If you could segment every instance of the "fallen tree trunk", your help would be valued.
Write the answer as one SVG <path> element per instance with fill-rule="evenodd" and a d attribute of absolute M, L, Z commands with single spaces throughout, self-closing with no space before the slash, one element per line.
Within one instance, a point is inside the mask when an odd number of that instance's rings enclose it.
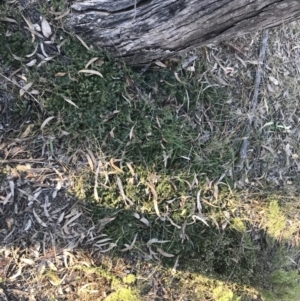
<path fill-rule="evenodd" d="M 106 48 L 113 56 L 122 57 L 128 64 L 146 64 L 152 61 L 170 56 L 187 50 L 193 47 L 218 42 L 261 29 L 271 27 L 300 18 L 300 0 L 294 0 L 112 0 L 84 0 L 76 1 L 71 5 L 72 11 L 69 15 L 66 24 L 69 29 L 82 36 L 97 48 Z"/>

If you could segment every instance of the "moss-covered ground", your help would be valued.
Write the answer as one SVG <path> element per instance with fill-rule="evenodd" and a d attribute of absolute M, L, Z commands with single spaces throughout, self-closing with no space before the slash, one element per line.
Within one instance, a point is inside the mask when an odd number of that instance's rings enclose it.
<path fill-rule="evenodd" d="M 298 258 L 299 200 L 297 195 L 289 196 L 279 193 L 272 187 L 240 190 L 235 188 L 237 176 L 234 172 L 238 157 L 243 129 L 237 124 L 225 89 L 208 84 L 204 77 L 208 70 L 205 61 L 196 60 L 191 70 L 182 67 L 183 57 L 151 65 L 144 69 L 127 66 L 122 60 L 115 60 L 102 50 L 87 49 L 77 37 L 65 31 L 60 20 L 55 20 L 48 7 L 58 11 L 64 8 L 63 3 L 54 1 L 36 8 L 35 14 L 43 14 L 50 22 L 53 32 L 52 44 L 46 44 L 47 39 L 36 36 L 33 42 L 31 33 L 24 28 L 25 20 L 34 19 L 29 10 L 22 11 L 15 5 L 0 5 L 0 44 L 1 124 L 4 129 L 1 133 L 1 181 L 11 181 L 11 171 L 17 172 L 26 179 L 26 171 L 19 169 L 35 158 L 44 158 L 50 162 L 58 162 L 52 165 L 52 173 L 59 173 L 67 183 L 64 194 L 73 196 L 85 209 L 84 216 L 98 227 L 99 241 L 87 249 L 84 238 L 73 252 L 104 252 L 112 262 L 111 266 L 96 260 L 90 264 L 80 261 L 67 269 L 55 270 L 50 267 L 39 274 L 29 276 L 32 283 L 43 281 L 50 284 L 47 300 L 191 300 L 235 301 L 240 300 L 299 300 L 299 276 L 295 263 Z M 9 292 L 10 283 L 24 283 L 18 277 L 12 278 L 3 273 L 0 285 Z M 131 263 L 130 272 L 124 276 L 117 268 L 120 260 Z M 4 232 L 8 225 L 4 201 L 1 213 L 7 221 L 1 226 Z M 71 288 L 75 279 L 83 286 L 76 292 Z M 70 289 L 61 296 L 58 289 L 69 285 Z M 24 94 L 19 90 L 29 83 L 33 83 Z M 16 144 L 23 150 L 16 153 L 12 151 Z M 7 197 L 5 188 L 1 193 L 2 201 Z M 0 248 L 12 247 L 4 242 Z M 145 265 L 149 265 L 149 275 L 145 270 Z M 6 102 L 6 93 L 12 97 Z M 36 296 L 42 294 L 37 287 Z M 35 58 L 37 63 L 28 65 Z"/>

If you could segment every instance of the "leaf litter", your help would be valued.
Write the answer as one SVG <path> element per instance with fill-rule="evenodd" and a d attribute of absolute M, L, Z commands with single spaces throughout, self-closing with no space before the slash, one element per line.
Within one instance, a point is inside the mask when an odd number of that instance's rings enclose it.
<path fill-rule="evenodd" d="M 68 292 L 68 281 L 73 283 L 74 277 L 67 273 L 65 268 L 73 268 L 84 260 L 87 267 L 91 267 L 95 262 L 110 261 L 108 257 L 95 255 L 95 252 L 108 253 L 118 246 L 118 241 L 113 241 L 103 233 L 107 225 L 115 220 L 118 216 L 101 218 L 96 226 L 85 213 L 85 206 L 66 193 L 67 183 L 62 184 L 62 189 L 57 189 L 57 179 L 52 170 L 59 168 L 61 173 L 67 177 L 61 161 L 56 161 L 48 157 L 44 163 L 36 161 L 24 171 L 11 170 L 4 182 L 1 193 L 1 210 L 9 217 L 5 220 L 8 228 L 1 232 L 1 236 L 7 245 L 1 251 L 5 259 L 5 263 L 15 267 L 4 275 L 11 281 L 16 281 L 21 274 L 25 277 L 32 274 L 31 265 L 43 275 L 46 268 L 56 274 L 49 273 L 47 277 L 53 286 L 61 286 Z M 287 184 L 290 180 L 292 171 L 299 171 L 298 150 L 294 138 L 298 134 L 297 124 L 294 120 L 298 107 L 292 107 L 287 103 L 283 104 L 275 97 L 275 104 L 287 114 L 282 117 L 281 124 L 276 124 L 277 128 L 283 130 L 278 134 L 267 130 L 274 123 L 264 118 L 267 108 L 269 99 L 259 104 L 257 111 L 257 125 L 264 134 L 265 141 L 261 148 L 269 151 L 274 157 L 264 174 L 256 169 L 258 165 L 250 165 L 257 160 L 270 160 L 265 153 L 261 150 L 259 159 L 249 152 L 248 164 L 240 178 L 236 180 L 236 185 L 244 187 L 250 182 L 256 184 L 257 175 L 263 176 L 266 181 L 283 182 Z M 274 30 L 275 41 L 271 41 L 276 47 L 269 46 L 272 52 L 280 53 L 282 61 L 286 63 L 285 67 L 277 66 L 278 62 L 267 61 L 265 73 L 270 73 L 268 83 L 263 91 L 266 98 L 268 93 L 279 93 L 279 88 L 288 87 L 291 89 L 283 92 L 284 97 L 289 100 L 291 95 L 295 96 L 295 83 L 290 78 L 286 79 L 291 72 L 288 67 L 291 60 L 291 53 L 299 55 L 297 45 L 288 45 L 288 49 L 281 49 L 278 45 L 278 39 L 284 39 L 293 33 L 288 25 Z M 253 75 L 242 69 L 249 64 L 256 66 L 255 56 L 251 59 L 240 58 L 236 53 L 233 57 L 222 47 L 212 46 L 210 60 L 213 64 L 211 78 L 207 77 L 207 81 L 217 81 L 211 85 L 236 86 L 236 81 L 253 79 Z M 159 220 L 167 220 L 175 228 L 181 230 L 182 237 L 187 238 L 184 231 L 188 223 L 177 225 L 162 209 L 162 204 L 158 204 L 158 198 L 157 187 L 159 180 L 151 181 L 145 183 L 151 193 L 154 210 Z M 152 237 L 146 244 L 149 250 L 148 258 L 159 260 L 159 254 L 170 259 L 175 256 L 154 244 L 165 244 L 170 241 Z M 198 192 L 196 202 L 198 213 L 190 216 L 193 222 L 200 221 L 209 226 L 202 214 L 203 205 L 216 206 L 218 197 L 213 202 L 201 197 Z M 41 28 L 44 37 L 35 33 L 36 28 L 32 25 L 28 25 L 32 34 L 40 38 L 49 38 L 52 33 L 51 26 L 46 19 L 42 19 Z M 78 165 L 88 165 L 92 172 L 96 171 L 98 166 L 100 176 L 100 164 L 89 154 L 84 161 L 77 160 Z M 118 175 L 115 179 L 120 197 L 132 207 L 135 203 L 126 196 L 122 180 Z M 139 236 L 136 232 L 133 238 L 122 251 L 133 251 L 139 247 Z M 20 245 L 27 250 L 26 257 L 21 257 L 19 264 L 16 254 L 17 250 L 8 246 L 13 240 L 16 247 Z M 112 158 L 105 166 L 111 166 L 114 173 L 123 174 L 123 169 L 115 164 Z M 148 219 L 136 212 L 134 217 L 147 227 L 152 226 Z M 7 156 L 6 160 L 17 160 L 10 162 L 18 163 L 31 162 L 25 158 L 14 159 Z M 41 130 L 47 130 L 46 126 L 54 116 L 50 116 L 42 123 Z M 26 243 L 19 234 L 24 230 L 31 239 Z M 245 108 L 244 103 L 233 102 L 233 111 L 238 111 L 238 106 Z M 243 124 L 246 117 L 246 111 L 238 118 L 237 123 Z M 234 49 L 242 49 L 246 56 L 252 52 L 239 45 Z M 278 141 L 279 136 L 285 142 L 280 145 L 272 145 L 273 140 Z M 82 73 L 90 73 L 103 77 L 98 71 L 92 70 L 86 72 L 83 68 Z M 231 47 L 237 43 L 247 44 L 242 39 L 231 42 Z M 229 212 L 223 211 L 226 220 L 231 220 Z M 235 90 L 231 92 L 233 101 L 239 92 Z M 132 176 L 136 175 L 130 163 L 126 163 L 130 168 Z M 167 67 L 163 62 L 156 62 L 162 69 Z M 130 140 L 134 139 L 133 126 L 129 135 Z M 175 76 L 179 83 L 183 83 L 176 72 Z M 17 213 L 17 221 L 9 215 Z M 33 184 L 41 189 L 38 191 L 32 189 Z M 96 61 L 95 57 L 86 64 L 89 65 Z M 106 184 L 112 179 L 106 174 Z M 224 229 L 229 225 L 227 221 L 223 221 Z M 178 256 L 173 266 L 177 266 L 179 260 Z M 31 292 L 23 292 L 23 295 L 30 296 Z M 102 235 L 101 239 L 94 242 L 95 238 Z M 98 181 L 98 174 L 95 178 L 95 186 Z M 152 269 L 155 277 L 155 269 L 149 267 L 148 271 Z M 220 57 L 224 51 L 227 57 Z M 240 78 L 232 76 L 237 72 Z M 83 248 L 83 252 L 78 252 L 79 247 Z M 278 72 L 278 68 L 283 68 L 283 72 Z M 23 58 L 15 56 L 20 62 Z M 37 168 L 44 169 L 41 174 Z M 192 55 L 191 62 L 196 59 Z M 48 61 L 56 58 L 51 56 Z M 242 91 L 240 95 L 248 94 Z M 93 260 L 89 253 L 93 253 Z M 194 68 L 189 71 L 194 73 Z M 26 63 L 31 64 L 32 60 Z M 16 191 L 20 192 L 15 196 Z M 34 55 L 35 51 L 29 57 Z"/>

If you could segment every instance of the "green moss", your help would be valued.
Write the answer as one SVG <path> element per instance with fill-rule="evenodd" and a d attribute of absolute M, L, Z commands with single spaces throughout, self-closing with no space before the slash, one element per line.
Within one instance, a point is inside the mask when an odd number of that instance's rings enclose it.
<path fill-rule="evenodd" d="M 215 301 L 237 301 L 241 300 L 241 298 L 236 296 L 232 291 L 228 289 L 221 286 L 219 286 L 213 290 L 213 297 Z"/>
<path fill-rule="evenodd" d="M 19 60 L 15 59 L 13 55 L 18 56 L 21 60 L 25 60 L 25 55 L 30 53 L 34 51 L 34 46 L 30 40 L 30 36 L 28 34 L 24 34 L 17 25 L 13 25 L 16 27 L 15 31 L 11 32 L 10 31 L 10 35 L 6 35 L 5 33 L 7 25 L 1 22 L 0 23 L 0 60 L 2 60 L 2 67 L 4 66 L 18 68 L 21 66 L 22 62 Z"/>
<path fill-rule="evenodd" d="M 273 287 L 268 291 L 262 291 L 262 295 L 265 301 L 271 301 L 275 300 L 286 301 L 295 301 L 299 300 L 300 292 L 300 277 L 297 271 L 291 271 L 277 270 L 271 274 L 269 279 Z"/>
<path fill-rule="evenodd" d="M 59 277 L 55 272 L 51 271 L 47 271 L 45 274 L 45 277 L 49 279 L 50 282 L 54 285 L 59 285 L 61 283 L 61 279 Z"/>
<path fill-rule="evenodd" d="M 136 301 L 140 300 L 138 298 L 130 288 L 122 288 L 111 294 L 106 298 L 105 297 L 105 301 Z"/>
<path fill-rule="evenodd" d="M 132 274 L 130 274 L 126 276 L 122 279 L 125 284 L 131 284 L 135 282 L 136 281 L 136 277 Z"/>
<path fill-rule="evenodd" d="M 220 92 L 208 89 L 203 93 L 203 85 L 197 81 L 196 76 L 191 77 L 183 71 L 180 75 L 183 83 L 178 82 L 172 69 L 160 69 L 150 70 L 142 74 L 116 61 L 111 60 L 104 52 L 92 50 L 87 51 L 78 40 L 61 33 L 67 41 L 62 48 L 62 55 L 50 62 L 41 66 L 38 71 L 33 67 L 31 73 L 26 75 L 35 83 L 35 88 L 43 90 L 44 83 L 40 81 L 41 74 L 47 75 L 47 91 L 41 102 L 51 116 L 60 114 L 63 126 L 66 131 L 80 133 L 77 140 L 90 139 L 98 139 L 103 152 L 117 158 L 126 154 L 126 159 L 144 167 L 155 166 L 156 170 L 195 170 L 215 176 L 226 169 L 221 162 L 233 160 L 230 140 L 215 138 L 204 144 L 198 139 L 212 128 L 205 122 L 196 132 L 198 105 L 211 108 L 208 114 L 216 119 L 229 113 L 229 109 L 225 109 Z M 84 69 L 87 62 L 98 56 L 100 64 L 94 63 L 88 68 L 102 73 L 103 78 L 96 75 L 78 74 L 79 70 Z M 67 102 L 66 98 L 75 103 L 78 108 Z M 200 72 L 203 68 L 199 63 L 197 67 Z M 64 73 L 64 76 L 54 76 L 58 73 Z"/>
<path fill-rule="evenodd" d="M 270 202 L 268 210 L 266 217 L 266 220 L 267 232 L 270 237 L 276 240 L 281 238 L 281 235 L 283 231 L 286 227 L 286 219 L 283 213 L 282 213 L 278 204 L 278 201 L 274 200 Z"/>
<path fill-rule="evenodd" d="M 88 267 L 81 265 L 75 265 L 77 266 L 73 267 L 74 269 L 82 271 L 87 274 L 95 274 L 109 281 L 114 281 L 114 283 L 120 284 L 121 282 L 121 281 L 117 279 L 114 275 L 110 273 L 106 270 L 99 267 Z"/>
<path fill-rule="evenodd" d="M 237 231 L 243 233 L 245 233 L 246 229 L 245 225 L 242 219 L 238 218 L 233 218 L 232 221 L 231 227 Z"/>
<path fill-rule="evenodd" d="M 134 275 L 130 274 L 120 279 L 113 274 L 109 272 L 105 269 L 98 267 L 89 267 L 78 265 L 72 268 L 79 270 L 83 272 L 88 275 L 94 274 L 101 278 L 105 279 L 109 284 L 110 282 L 110 287 L 114 292 L 109 295 L 105 300 L 108 301 L 132 301 L 139 300 L 136 292 L 127 286 L 134 283 L 136 279 Z"/>

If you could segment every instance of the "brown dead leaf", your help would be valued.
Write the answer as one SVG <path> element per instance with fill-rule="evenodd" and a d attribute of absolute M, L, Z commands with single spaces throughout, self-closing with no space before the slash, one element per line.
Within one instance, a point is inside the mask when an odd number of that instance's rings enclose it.
<path fill-rule="evenodd" d="M 158 207 L 158 198 L 154 185 L 152 183 L 146 182 L 146 184 L 150 190 L 153 197 L 153 201 L 156 214 L 159 216 L 160 216 L 160 213 Z"/>
<path fill-rule="evenodd" d="M 20 137 L 20 138 L 24 138 L 28 137 L 31 132 L 31 131 L 34 126 L 34 124 L 29 124 L 26 129 L 22 134 Z"/>

